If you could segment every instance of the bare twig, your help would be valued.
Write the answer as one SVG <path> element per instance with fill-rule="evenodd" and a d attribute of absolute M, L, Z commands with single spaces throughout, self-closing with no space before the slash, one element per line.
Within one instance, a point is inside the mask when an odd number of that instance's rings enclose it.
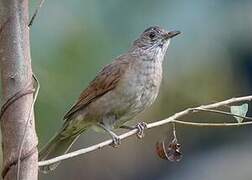
<path fill-rule="evenodd" d="M 45 0 L 41 0 L 33 15 L 28 25 L 28 27 L 31 27 L 34 21 L 34 20 L 37 15 Z"/>
<path fill-rule="evenodd" d="M 210 112 L 220 114 L 227 115 L 235 117 L 239 117 L 247 120 L 252 120 L 252 118 L 250 117 L 237 115 L 232 113 L 218 110 L 212 109 L 205 109 L 200 107 L 198 108 L 192 108 L 193 110 L 198 111 Z"/>
<path fill-rule="evenodd" d="M 21 141 L 19 145 L 18 151 L 17 168 L 17 180 L 19 180 L 20 176 L 20 169 L 21 163 L 20 165 L 21 159 L 22 151 L 24 143 L 24 140 L 25 138 L 28 125 L 31 118 L 32 112 L 33 107 L 34 109 L 34 105 L 36 101 L 40 87 L 40 84 L 38 80 L 35 75 L 36 74 L 33 74 L 33 78 L 37 85 L 33 100 L 33 101 L 30 107 L 28 117 L 26 123 L 25 122 L 25 127 L 23 135 Z"/>
<path fill-rule="evenodd" d="M 176 124 L 174 123 L 172 123 L 173 127 L 173 135 L 174 139 L 177 139 L 176 132 Z"/>
<path fill-rule="evenodd" d="M 252 125 L 252 121 L 248 122 L 238 123 L 205 123 L 189 122 L 178 120 L 178 119 L 187 115 L 198 111 L 204 109 L 204 111 L 214 108 L 216 108 L 230 104 L 247 101 L 251 101 L 252 100 L 252 96 L 245 96 L 243 97 L 233 98 L 223 101 L 211 104 L 201 106 L 193 108 L 189 108 L 183 111 L 177 113 L 163 120 L 162 120 L 152 123 L 147 124 L 147 128 L 145 129 L 150 129 L 156 127 L 170 123 L 195 126 L 202 127 L 225 127 L 236 126 L 234 127 L 245 125 Z M 100 149 L 111 144 L 113 140 L 107 140 L 101 143 L 85 148 L 60 156 L 47 160 L 39 162 L 39 166 L 43 166 L 51 164 L 67 159 L 71 158 Z M 132 130 L 118 136 L 122 139 L 124 139 L 133 135 L 137 133 L 138 132 L 137 128 Z M 223 114 L 235 116 L 234 114 L 224 112 Z M 211 109 L 209 112 L 213 112 L 217 113 L 216 110 L 212 111 Z M 251 117 L 247 117 L 248 120 Z M 218 113 L 220 113 L 219 110 Z M 241 117 L 244 118 L 246 117 Z"/>
<path fill-rule="evenodd" d="M 211 109 L 221 107 L 230 104 L 232 104 L 240 102 L 251 101 L 252 99 L 252 95 L 248 96 L 245 96 L 236 98 L 232 98 L 224 101 L 219 102 L 206 105 L 204 105 L 197 107 L 193 108 L 189 108 L 183 111 L 177 113 L 170 117 L 163 120 L 159 121 L 149 124 L 150 128 L 162 125 L 170 122 L 171 119 L 178 119 L 193 112 L 196 112 L 193 110 L 198 108 L 205 109 Z M 234 113 L 233 115 L 235 116 Z M 244 116 L 243 118 L 245 118 Z"/>
<path fill-rule="evenodd" d="M 235 127 L 248 125 L 252 125 L 252 121 L 245 122 L 239 123 L 238 122 L 234 123 L 208 123 L 192 122 L 183 121 L 174 119 L 175 120 L 171 120 L 171 122 L 173 122 L 177 124 L 187 125 L 191 126 L 202 127 Z"/>

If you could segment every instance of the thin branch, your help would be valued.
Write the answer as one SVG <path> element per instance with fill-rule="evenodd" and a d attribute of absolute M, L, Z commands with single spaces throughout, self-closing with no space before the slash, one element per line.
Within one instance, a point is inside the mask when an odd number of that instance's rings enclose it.
<path fill-rule="evenodd" d="M 17 180 L 19 180 L 20 176 L 21 159 L 22 152 L 24 143 L 24 141 L 26 134 L 28 125 L 32 115 L 32 111 L 38 95 L 40 87 L 40 84 L 38 80 L 35 75 L 36 74 L 33 74 L 33 78 L 35 81 L 37 85 L 33 100 L 33 101 L 30 107 L 28 116 L 27 120 L 25 124 L 25 127 L 23 135 L 20 143 L 19 146 L 18 151 L 19 149 L 18 153 L 17 170 Z"/>
<path fill-rule="evenodd" d="M 34 21 L 34 20 L 37 15 L 45 0 L 41 0 L 33 15 L 28 25 L 28 27 L 31 27 Z"/>
<path fill-rule="evenodd" d="M 43 166 L 52 164 L 63 160 L 75 157 L 80 155 L 83 154 L 97 150 L 109 145 L 113 143 L 114 142 L 110 139 L 98 144 L 90 146 L 86 148 L 71 152 L 64 155 L 53 158 L 48 160 L 38 162 L 38 166 Z M 136 129 L 129 131 L 128 132 L 123 134 L 119 136 L 121 138 L 119 139 L 124 139 L 137 133 L 139 131 Z"/>
<path fill-rule="evenodd" d="M 170 121 L 177 124 L 187 125 L 199 127 L 235 127 L 248 125 L 252 125 L 252 121 L 245 122 L 239 123 L 238 122 L 234 123 L 208 123 L 192 122 L 183 121 L 174 119 L 175 120 Z"/>
<path fill-rule="evenodd" d="M 179 112 L 168 118 L 163 120 L 152 123 L 150 128 L 162 125 L 168 123 L 170 123 L 170 118 L 173 119 L 178 119 L 194 112 L 196 112 L 193 110 L 198 108 L 205 109 L 211 109 L 220 107 L 225 106 L 229 104 L 234 104 L 234 103 L 250 101 L 252 100 L 252 95 L 248 96 L 244 96 L 242 97 L 233 98 L 223 101 L 201 106 L 193 108 L 189 108 L 183 111 Z M 244 116 L 243 118 L 245 118 Z"/>
<path fill-rule="evenodd" d="M 223 101 L 211 104 L 201 106 L 193 108 L 189 108 L 183 111 L 177 113 L 163 120 L 147 124 L 147 125 L 146 129 L 150 129 L 156 127 L 170 123 L 175 123 L 179 124 L 195 126 L 202 127 L 223 127 L 230 126 L 234 127 L 245 125 L 252 125 L 252 121 L 248 122 L 238 123 L 203 123 L 189 122 L 178 120 L 180 118 L 192 113 L 196 112 L 198 112 L 194 110 L 200 110 L 204 109 L 205 110 L 209 109 L 216 108 L 230 104 L 247 101 L 251 101 L 252 100 L 252 96 L 245 96 L 243 97 L 233 98 Z M 43 166 L 48 165 L 64 160 L 71 158 L 100 149 L 111 144 L 113 140 L 107 140 L 105 141 L 92 146 L 75 151 L 69 153 L 64 155 L 53 158 L 48 160 L 42 161 L 39 162 L 39 166 Z M 124 139 L 133 135 L 137 133 L 138 132 L 137 128 L 132 130 L 118 136 L 122 139 Z M 223 114 L 227 114 L 225 113 L 220 113 Z M 210 111 L 208 112 L 212 112 L 214 111 Z M 232 115 L 230 114 L 228 113 L 228 115 Z M 244 118 L 246 117 L 241 117 Z"/>
<path fill-rule="evenodd" d="M 218 110 L 210 109 L 206 109 L 199 107 L 201 108 L 192 108 L 193 110 L 198 111 L 210 112 L 220 114 L 227 115 L 235 117 L 239 117 L 247 120 L 252 120 L 252 118 L 250 117 L 237 115 L 232 113 Z"/>

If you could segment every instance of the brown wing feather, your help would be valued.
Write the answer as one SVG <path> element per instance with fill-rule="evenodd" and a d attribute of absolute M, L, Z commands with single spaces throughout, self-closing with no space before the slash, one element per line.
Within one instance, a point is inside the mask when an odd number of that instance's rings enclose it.
<path fill-rule="evenodd" d="M 124 56 L 119 56 L 115 61 L 108 65 L 103 68 L 98 74 L 93 81 L 91 81 L 89 85 L 81 94 L 78 100 L 66 114 L 63 119 L 68 119 L 77 111 L 84 108 L 90 103 L 95 100 L 99 97 L 106 93 L 115 88 L 117 84 L 120 80 L 122 76 L 129 66 L 129 62 L 125 60 L 127 58 Z"/>

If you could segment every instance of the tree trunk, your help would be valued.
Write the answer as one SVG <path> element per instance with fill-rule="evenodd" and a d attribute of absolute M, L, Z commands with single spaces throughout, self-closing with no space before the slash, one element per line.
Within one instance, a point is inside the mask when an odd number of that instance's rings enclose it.
<path fill-rule="evenodd" d="M 3 168 L 2 175 L 5 180 L 14 180 L 17 176 L 17 164 L 20 144 L 25 131 L 26 123 L 29 117 L 29 112 L 32 111 L 31 118 L 29 121 L 26 131 L 22 150 L 20 168 L 20 173 L 19 180 L 33 180 L 37 179 L 38 170 L 37 145 L 37 138 L 35 130 L 34 116 L 32 107 L 33 95 L 31 92 L 32 86 L 32 73 L 30 53 L 29 35 L 28 20 L 29 22 L 28 7 L 28 0 L 0 0 L 0 63 L 2 87 L 2 101 L 3 103 L 7 102 L 14 97 L 14 101 L 7 106 L 2 114 L 1 121 L 2 140 L 3 148 Z"/>

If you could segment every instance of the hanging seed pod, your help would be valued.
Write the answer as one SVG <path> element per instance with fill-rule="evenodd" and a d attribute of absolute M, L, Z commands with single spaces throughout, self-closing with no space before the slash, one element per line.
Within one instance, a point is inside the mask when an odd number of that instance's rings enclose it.
<path fill-rule="evenodd" d="M 176 133 L 175 125 L 173 125 L 173 138 L 171 142 L 167 142 L 167 139 L 160 141 L 159 140 L 156 144 L 156 151 L 158 155 L 161 159 L 169 160 L 173 162 L 176 161 L 178 162 L 179 161 L 182 159 L 182 154 L 180 150 L 181 146 L 178 142 L 177 140 Z"/>
<path fill-rule="evenodd" d="M 176 142 L 174 138 L 170 144 L 164 142 L 166 141 L 160 141 L 156 143 L 156 151 L 158 155 L 161 159 L 169 160 L 173 162 L 176 161 L 178 162 L 179 161 L 182 159 L 182 154 L 180 150 L 181 146 L 181 145 Z"/>

